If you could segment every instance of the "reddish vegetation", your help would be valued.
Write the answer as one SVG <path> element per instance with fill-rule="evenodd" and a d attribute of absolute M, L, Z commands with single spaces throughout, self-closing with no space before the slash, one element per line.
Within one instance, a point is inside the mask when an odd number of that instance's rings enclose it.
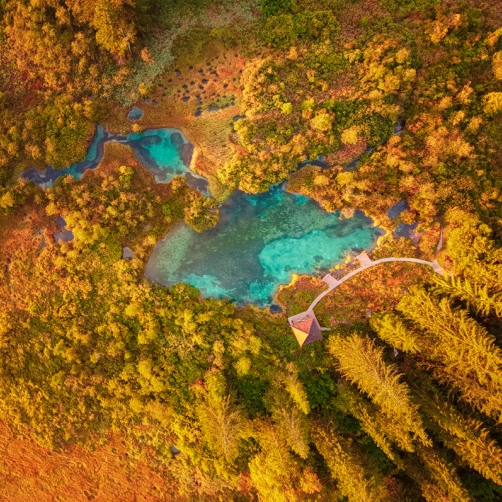
<path fill-rule="evenodd" d="M 328 164 L 333 166 L 339 164 L 343 164 L 351 161 L 363 154 L 367 146 L 365 139 L 361 139 L 354 145 L 344 145 L 341 149 L 327 155 L 326 157 L 326 161 Z"/>
<path fill-rule="evenodd" d="M 362 321 L 373 312 L 392 309 L 411 285 L 430 282 L 432 273 L 428 267 L 407 263 L 385 263 L 369 269 L 350 279 L 322 300 L 316 309 L 316 314 L 321 324 L 328 327 L 340 323 L 350 323 Z M 278 295 L 280 303 L 289 307 L 294 306 L 288 314 L 294 314 L 306 309 L 313 299 L 327 287 L 320 279 L 303 276 L 292 285 L 285 288 Z"/>
<path fill-rule="evenodd" d="M 19 264 L 27 263 L 32 257 L 37 255 L 44 243 L 44 239 L 47 241 L 52 241 L 52 234 L 57 231 L 55 222 L 40 211 L 40 207 L 34 203 L 24 205 L 25 206 L 15 214 L 8 217 L 5 215 L 0 215 L 0 280 L 7 280 L 6 270 L 11 266 L 14 260 Z M 2 304 L 8 300 L 4 298 Z"/>
<path fill-rule="evenodd" d="M 37 99 L 38 91 L 44 90 L 42 80 L 30 78 L 29 71 L 23 71 L 21 72 L 13 68 L 0 59 L 0 63 L 2 63 L 6 71 L 3 74 L 4 80 L 2 91 L 12 97 L 14 103 L 26 109 L 34 105 Z"/>
<path fill-rule="evenodd" d="M 143 461 L 136 462 L 130 460 L 119 436 L 112 436 L 106 446 L 99 447 L 94 451 L 86 451 L 78 447 L 72 447 L 62 452 L 55 452 L 38 446 L 33 440 L 26 438 L 16 438 L 4 423 L 0 421 L 0 449 L 2 453 L 0 460 L 0 485 L 2 489 L 1 500 L 12 502 L 51 502 L 60 501 L 87 502 L 91 500 L 98 502 L 156 502 L 160 500 L 167 502 L 173 500 L 169 494 L 173 491 L 166 483 L 162 476 L 148 468 Z"/>

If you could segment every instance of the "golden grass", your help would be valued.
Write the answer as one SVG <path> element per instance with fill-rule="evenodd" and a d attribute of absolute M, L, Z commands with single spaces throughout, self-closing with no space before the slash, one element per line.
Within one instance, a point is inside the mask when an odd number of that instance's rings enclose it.
<path fill-rule="evenodd" d="M 215 192 L 219 190 L 215 178 L 218 170 L 234 154 L 228 137 L 232 132 L 232 118 L 239 114 L 239 104 L 241 97 L 240 74 L 246 62 L 246 58 L 233 49 L 226 49 L 217 45 L 208 61 L 196 64 L 189 58 L 185 58 L 183 62 L 178 62 L 176 69 L 162 77 L 158 82 L 162 87 L 157 86 L 148 93 L 149 104 L 142 99 L 136 103 L 144 112 L 144 116 L 135 124 L 127 120 L 127 110 L 115 104 L 110 104 L 104 124 L 110 132 L 124 134 L 133 130 L 142 130 L 167 127 L 180 129 L 195 147 L 191 168 L 211 181 Z M 235 104 L 216 111 L 208 111 L 209 105 L 228 103 L 233 95 Z M 196 118 L 195 113 L 200 106 L 202 114 Z M 196 100 L 198 94 L 202 100 L 201 106 Z M 190 99 L 186 102 L 182 101 L 183 96 Z"/>
<path fill-rule="evenodd" d="M 98 502 L 154 502 L 175 500 L 171 495 L 174 491 L 165 478 L 147 467 L 145 461 L 134 462 L 128 459 L 127 452 L 121 442 L 120 436 L 111 436 L 105 446 L 98 447 L 93 451 L 86 451 L 79 447 L 71 447 L 61 452 L 55 452 L 41 447 L 29 437 L 16 437 L 4 422 L 0 421 L 0 493 L 0 501 L 17 502 L 87 502 L 91 500 Z"/>

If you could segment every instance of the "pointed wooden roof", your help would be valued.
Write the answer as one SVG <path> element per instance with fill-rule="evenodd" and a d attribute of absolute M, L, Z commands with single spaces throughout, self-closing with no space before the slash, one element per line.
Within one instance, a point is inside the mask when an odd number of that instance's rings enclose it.
<path fill-rule="evenodd" d="M 299 330 L 307 334 L 309 334 L 313 323 L 313 317 L 308 316 L 305 318 L 295 323 L 294 322 L 294 327 Z"/>
<path fill-rule="evenodd" d="M 308 344 L 318 340 L 322 338 L 320 326 L 315 316 L 307 315 L 302 319 L 295 321 L 291 323 L 291 327 L 300 346 Z"/>
<path fill-rule="evenodd" d="M 305 343 L 307 339 L 309 334 L 302 331 L 303 330 L 296 329 L 293 325 L 292 328 L 294 334 L 300 346 L 303 346 Z"/>

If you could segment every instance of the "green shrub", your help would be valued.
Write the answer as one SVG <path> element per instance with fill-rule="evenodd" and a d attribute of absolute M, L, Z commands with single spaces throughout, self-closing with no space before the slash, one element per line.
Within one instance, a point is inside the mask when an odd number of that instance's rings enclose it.
<path fill-rule="evenodd" d="M 42 120 L 45 122 L 45 142 L 46 154 L 45 159 L 47 163 L 51 164 L 56 168 L 61 168 L 66 167 L 77 161 L 84 159 L 86 155 L 88 145 L 87 142 L 92 135 L 94 129 L 94 125 L 91 119 L 93 114 L 91 107 L 80 103 L 72 103 L 69 98 L 64 96 L 55 98 L 54 103 L 47 105 L 43 112 Z"/>
<path fill-rule="evenodd" d="M 281 14 L 269 17 L 264 26 L 262 33 L 263 41 L 273 47 L 283 48 L 293 45 L 295 41 L 299 39 L 303 41 L 314 42 L 318 41 L 331 40 L 339 32 L 339 25 L 337 20 L 331 11 L 318 11 L 316 12 L 304 11 L 295 15 L 289 14 Z"/>
<path fill-rule="evenodd" d="M 262 16 L 268 17 L 273 16 L 281 12 L 288 12 L 292 9 L 293 4 L 292 0 L 261 0 L 260 5 L 260 9 Z"/>
<path fill-rule="evenodd" d="M 263 38 L 266 43 L 274 47 L 286 47 L 290 45 L 296 37 L 295 38 L 294 21 L 293 15 L 288 14 L 283 14 L 271 17 L 267 20 L 263 29 Z"/>

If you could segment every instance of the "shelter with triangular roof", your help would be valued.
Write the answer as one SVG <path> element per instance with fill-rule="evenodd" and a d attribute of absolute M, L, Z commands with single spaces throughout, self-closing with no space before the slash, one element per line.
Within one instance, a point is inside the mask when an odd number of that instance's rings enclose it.
<path fill-rule="evenodd" d="M 303 346 L 318 340 L 322 339 L 321 329 L 316 317 L 312 314 L 306 314 L 304 317 L 290 321 L 290 325 L 300 346 Z"/>

